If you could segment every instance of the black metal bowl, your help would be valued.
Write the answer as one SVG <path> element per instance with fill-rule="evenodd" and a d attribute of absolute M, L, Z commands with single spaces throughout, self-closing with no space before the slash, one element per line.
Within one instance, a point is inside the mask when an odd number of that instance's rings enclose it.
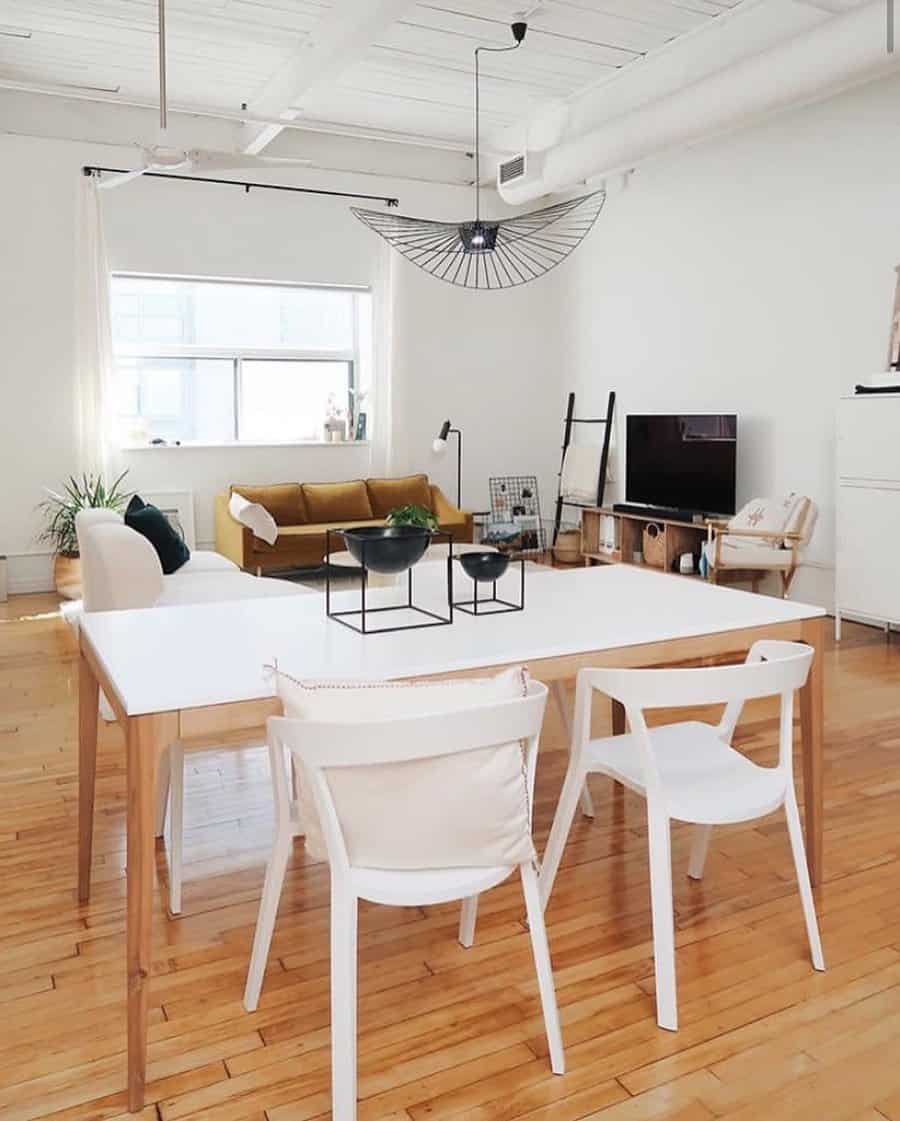
<path fill-rule="evenodd" d="M 341 531 L 348 550 L 357 562 L 368 569 L 383 574 L 395 574 L 404 572 L 421 559 L 431 542 L 431 532 L 421 526 L 369 526 Z"/>
<path fill-rule="evenodd" d="M 478 582 L 493 582 L 499 579 L 506 572 L 510 562 L 510 558 L 508 554 L 490 551 L 474 552 L 461 553 L 457 558 L 468 576 Z"/>

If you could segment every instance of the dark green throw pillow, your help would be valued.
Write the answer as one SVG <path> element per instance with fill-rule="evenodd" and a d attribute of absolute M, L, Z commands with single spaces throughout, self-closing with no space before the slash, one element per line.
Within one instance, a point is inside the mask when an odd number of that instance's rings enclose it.
<path fill-rule="evenodd" d="M 156 507 L 144 501 L 136 494 L 130 501 L 125 513 L 125 524 L 140 533 L 148 539 L 158 554 L 164 575 L 172 574 L 185 564 L 190 558 L 190 552 L 185 542 L 168 520 L 163 512 Z"/>

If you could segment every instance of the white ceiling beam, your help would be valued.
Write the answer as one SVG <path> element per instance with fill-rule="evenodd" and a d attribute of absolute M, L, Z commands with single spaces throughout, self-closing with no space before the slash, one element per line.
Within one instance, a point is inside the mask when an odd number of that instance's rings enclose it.
<path fill-rule="evenodd" d="M 413 5 L 412 0 L 336 0 L 329 12 L 301 44 L 296 53 L 273 74 L 260 96 L 247 106 L 254 116 L 278 117 L 286 121 L 296 120 L 301 114 L 298 104 L 316 86 L 335 79 L 358 60 L 371 44 Z M 264 126 L 249 126 L 241 149 L 248 154 L 257 154 L 264 150 L 283 129 L 281 124 L 269 124 Z"/>

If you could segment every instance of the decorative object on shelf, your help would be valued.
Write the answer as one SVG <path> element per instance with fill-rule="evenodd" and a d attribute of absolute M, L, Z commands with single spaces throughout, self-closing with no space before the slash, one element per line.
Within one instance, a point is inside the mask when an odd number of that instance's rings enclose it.
<path fill-rule="evenodd" d="M 461 430 L 451 426 L 450 419 L 444 421 L 438 435 L 433 442 L 432 448 L 435 455 L 442 455 L 446 453 L 449 435 L 456 435 L 457 439 L 457 506 L 461 508 L 461 467 L 462 443 Z"/>
<path fill-rule="evenodd" d="M 695 563 L 694 556 L 691 552 L 681 553 L 678 563 L 678 571 L 683 575 L 689 575 L 694 573 L 695 569 Z"/>
<path fill-rule="evenodd" d="M 437 531 L 439 527 L 438 518 L 424 506 L 413 504 L 409 504 L 391 509 L 385 518 L 388 526 L 407 526 L 418 527 L 431 532 Z"/>
<path fill-rule="evenodd" d="M 367 438 L 367 416 L 366 412 L 359 412 L 356 420 L 355 437 L 356 441 L 365 441 Z"/>
<path fill-rule="evenodd" d="M 537 477 L 533 476 L 490 477 L 489 484 L 491 508 L 491 522 L 485 540 L 495 545 L 499 544 L 491 532 L 495 524 L 517 526 L 520 536 L 520 541 L 517 547 L 526 553 L 535 554 L 543 552 L 545 545 L 543 525 L 541 519 Z"/>
<path fill-rule="evenodd" d="M 651 522 L 644 527 L 643 534 L 642 549 L 645 563 L 649 566 L 664 569 L 666 565 L 666 525 Z"/>
<path fill-rule="evenodd" d="M 341 442 L 346 441 L 347 425 L 345 412 L 338 404 L 333 394 L 330 394 L 327 402 L 326 417 L 324 424 L 324 439 L 326 443 Z"/>
<path fill-rule="evenodd" d="M 492 615 L 523 610 L 525 599 L 525 559 L 521 554 L 515 559 L 520 567 L 519 594 L 517 603 L 497 596 L 497 583 L 507 571 L 512 560 L 508 553 L 471 551 L 460 555 L 456 558 L 465 573 L 472 581 L 473 592 L 471 599 L 453 601 L 453 607 L 471 615 Z M 478 596 L 481 585 L 491 585 L 491 594 Z"/>
<path fill-rule="evenodd" d="M 39 541 L 51 544 L 55 551 L 54 570 L 54 583 L 57 593 L 64 598 L 75 599 L 81 597 L 81 572 L 75 518 L 81 509 L 102 507 L 122 512 L 132 495 L 121 488 L 128 470 L 121 473 L 108 488 L 100 476 L 84 474 L 79 479 L 71 475 L 60 493 L 45 488 L 47 497 L 39 503 L 38 508 L 46 518 L 45 526 L 39 537 Z"/>
<path fill-rule="evenodd" d="M 327 556 L 337 552 L 341 541 L 360 566 L 360 605 L 358 609 L 333 610 L 332 605 L 331 566 L 326 566 L 325 587 L 326 616 L 361 634 L 378 634 L 450 624 L 453 620 L 452 585 L 453 540 L 451 534 L 431 532 L 423 527 L 406 524 L 394 526 L 365 526 L 353 529 L 339 530 L 328 529 L 326 533 Z M 430 544 L 439 540 L 448 545 L 446 575 L 447 615 L 421 607 L 414 602 L 413 567 L 422 559 Z M 374 606 L 369 603 L 368 589 L 370 572 L 382 574 L 400 574 L 405 571 L 407 575 L 407 592 L 405 602 Z M 373 625 L 373 619 L 383 618 L 386 614 L 399 612 L 427 618 L 426 622 L 407 622 L 385 626 Z"/>
<path fill-rule="evenodd" d="M 527 23 L 519 20 L 511 25 L 514 43 L 506 47 L 479 47 L 475 49 L 475 166 L 474 170 L 475 216 L 473 221 L 445 222 L 385 213 L 352 207 L 353 214 L 411 262 L 441 280 L 464 288 L 485 290 L 510 288 L 535 280 L 566 259 L 591 230 L 606 200 L 605 188 L 555 204 L 538 211 L 498 220 L 482 220 L 480 204 L 480 89 L 479 53 L 515 51 L 526 37 Z"/>
<path fill-rule="evenodd" d="M 573 565 L 581 563 L 581 536 L 580 529 L 574 528 L 568 528 L 559 530 L 553 550 L 554 559 L 560 564 Z"/>

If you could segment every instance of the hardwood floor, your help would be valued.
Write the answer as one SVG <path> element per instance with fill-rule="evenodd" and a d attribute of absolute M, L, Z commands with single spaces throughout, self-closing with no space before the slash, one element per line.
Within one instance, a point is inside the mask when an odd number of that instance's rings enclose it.
<path fill-rule="evenodd" d="M 360 917 L 360 1121 L 837 1121 L 900 1121 L 900 828 L 900 638 L 848 623 L 841 647 L 827 652 L 826 884 L 816 893 L 828 970 L 818 976 L 811 968 L 782 819 L 715 831 L 704 882 L 687 881 L 687 831 L 674 830 L 680 1032 L 667 1034 L 655 1026 L 643 803 L 592 779 L 598 818 L 575 823 L 547 918 L 569 1071 L 559 1079 L 549 1069 L 520 891 L 516 880 L 483 897 L 474 948 L 465 951 L 456 943 L 457 908 L 395 909 L 362 905 Z M 108 726 L 100 733 L 93 897 L 87 906 L 76 903 L 76 666 L 74 642 L 51 597 L 31 596 L 0 604 L 0 1114 L 3 1121 L 109 1121 L 125 1114 L 124 755 L 120 731 Z M 306 1121 L 329 1113 L 328 879 L 324 865 L 307 863 L 301 843 L 293 855 L 259 1012 L 246 1015 L 240 1001 L 270 835 L 269 782 L 262 749 L 188 756 L 186 808 L 184 914 L 172 921 L 156 896 L 146 1121 Z M 559 728 L 548 720 L 539 768 L 536 813 L 538 849 L 544 845 L 565 764 Z M 738 742 L 761 761 L 774 759 L 774 709 L 757 704 L 742 722 Z M 166 880 L 165 852 L 159 848 L 157 873 Z"/>

